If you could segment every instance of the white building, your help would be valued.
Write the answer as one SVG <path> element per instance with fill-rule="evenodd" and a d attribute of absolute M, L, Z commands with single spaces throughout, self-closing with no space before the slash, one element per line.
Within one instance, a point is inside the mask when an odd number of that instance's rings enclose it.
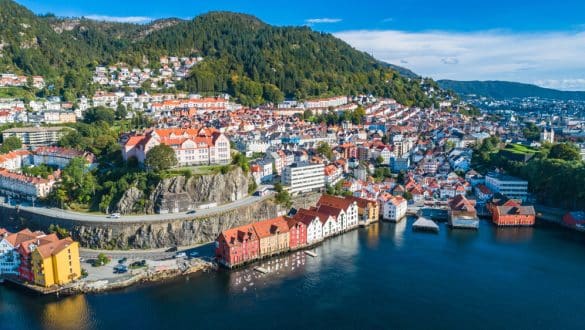
<path fill-rule="evenodd" d="M 20 256 L 15 248 L 17 247 L 12 245 L 14 244 L 13 239 L 8 239 L 9 236 L 15 234 L 11 234 L 0 228 L 0 276 L 5 275 L 18 275 L 18 268 L 20 264 Z"/>
<path fill-rule="evenodd" d="M 92 153 L 79 151 L 74 149 L 57 147 L 39 147 L 34 150 L 33 160 L 33 164 L 36 166 L 43 164 L 56 167 L 63 169 L 70 163 L 73 158 L 79 157 L 83 157 L 90 164 L 94 163 L 95 158 Z"/>
<path fill-rule="evenodd" d="M 47 179 L 27 176 L 9 171 L 4 169 L 0 169 L 0 191 L 8 196 L 20 198 L 24 198 L 30 200 L 47 197 L 51 191 L 55 181 L 53 178 Z"/>
<path fill-rule="evenodd" d="M 485 185 L 494 193 L 500 193 L 512 199 L 518 199 L 526 202 L 528 195 L 528 182 L 524 180 L 514 177 L 493 172 L 487 174 L 485 178 Z"/>
<path fill-rule="evenodd" d="M 323 240 L 323 225 L 317 213 L 313 211 L 304 209 L 300 209 L 295 215 L 294 217 L 305 224 L 307 228 L 307 244 L 310 245 L 318 242 Z"/>
<path fill-rule="evenodd" d="M 173 129 L 154 129 L 142 135 L 131 136 L 123 145 L 122 152 L 125 161 L 134 156 L 141 164 L 145 161 L 147 153 L 154 147 L 161 144 L 167 145 L 174 150 L 179 166 L 226 164 L 231 163 L 230 143 L 227 137 L 222 133 L 213 128 L 191 129 L 184 129 L 177 128 Z"/>
<path fill-rule="evenodd" d="M 38 146 L 43 146 L 54 145 L 59 141 L 61 137 L 68 133 L 71 128 L 61 127 L 23 127 L 19 128 L 15 128 L 4 130 L 2 133 L 3 140 L 9 137 L 14 136 L 19 137 L 23 144 L 35 147 Z"/>
<path fill-rule="evenodd" d="M 406 216 L 407 206 L 407 200 L 400 196 L 395 196 L 387 201 L 382 205 L 382 209 L 383 219 L 388 221 L 397 222 L 404 218 Z"/>
<path fill-rule="evenodd" d="M 306 192 L 323 189 L 325 187 L 324 164 L 295 163 L 284 168 L 283 171 L 281 180 L 284 187 L 289 193 L 294 194 L 302 192 Z"/>

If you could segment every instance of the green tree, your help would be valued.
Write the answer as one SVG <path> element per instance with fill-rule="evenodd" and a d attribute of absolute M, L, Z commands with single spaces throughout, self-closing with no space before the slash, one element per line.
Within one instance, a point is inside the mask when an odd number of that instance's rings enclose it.
<path fill-rule="evenodd" d="M 15 136 L 11 136 L 4 139 L 2 146 L 0 148 L 0 152 L 5 153 L 22 148 L 22 141 L 17 137 Z"/>
<path fill-rule="evenodd" d="M 326 142 L 320 142 L 317 147 L 316 150 L 318 153 L 326 157 L 327 159 L 332 160 L 333 158 L 333 152 L 330 145 Z"/>
<path fill-rule="evenodd" d="M 532 122 L 528 122 L 522 131 L 525 138 L 529 140 L 538 140 L 540 137 L 540 129 Z"/>
<path fill-rule="evenodd" d="M 102 121 L 111 125 L 114 123 L 116 116 L 114 110 L 100 106 L 100 107 L 91 108 L 87 110 L 84 114 L 84 121 L 89 124 L 96 123 Z"/>
<path fill-rule="evenodd" d="M 176 156 L 174 151 L 171 147 L 161 144 L 154 147 L 148 151 L 146 155 L 145 164 L 148 168 L 158 172 L 159 171 L 166 170 L 172 167 L 177 165 L 177 161 Z"/>
<path fill-rule="evenodd" d="M 120 103 L 117 107 L 115 113 L 115 115 L 116 119 L 121 120 L 125 120 L 128 113 L 126 106 Z"/>
<path fill-rule="evenodd" d="M 573 144 L 569 143 L 560 143 L 552 146 L 548 155 L 549 158 L 554 159 L 559 159 L 569 161 L 574 161 L 581 160 L 581 157 L 579 148 Z"/>

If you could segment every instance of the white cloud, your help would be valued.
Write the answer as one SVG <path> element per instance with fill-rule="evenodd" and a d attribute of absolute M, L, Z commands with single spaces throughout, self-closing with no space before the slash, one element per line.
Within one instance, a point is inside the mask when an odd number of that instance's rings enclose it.
<path fill-rule="evenodd" d="M 125 17 L 119 16 L 95 15 L 87 15 L 89 16 L 85 16 L 85 18 L 98 21 L 103 21 L 123 23 L 133 23 L 138 24 L 147 23 L 153 20 L 153 19 L 149 17 L 139 16 L 129 16 Z"/>
<path fill-rule="evenodd" d="M 567 32 L 517 33 L 496 30 L 465 33 L 440 31 L 410 32 L 391 30 L 341 31 L 335 35 L 358 49 L 372 53 L 379 59 L 392 63 L 408 63 L 408 68 L 422 75 L 440 79 L 475 80 L 506 80 L 545 84 L 563 89 L 585 89 L 585 61 L 582 56 L 585 52 L 585 31 Z"/>
<path fill-rule="evenodd" d="M 314 24 L 333 23 L 338 23 L 342 21 L 342 19 L 336 18 L 312 18 L 305 20 L 306 25 L 307 24 Z"/>
<path fill-rule="evenodd" d="M 585 90 L 585 79 L 563 79 L 561 80 L 541 80 L 535 81 L 535 84 L 543 87 L 556 89 L 567 90 Z"/>

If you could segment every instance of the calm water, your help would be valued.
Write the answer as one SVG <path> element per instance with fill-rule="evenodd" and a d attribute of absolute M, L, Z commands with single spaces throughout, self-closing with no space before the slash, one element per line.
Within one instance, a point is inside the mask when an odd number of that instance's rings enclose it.
<path fill-rule="evenodd" d="M 412 233 L 410 220 L 397 225 L 383 223 L 329 240 L 316 249 L 317 259 L 298 253 L 263 264 L 275 271 L 263 276 L 247 268 L 237 271 L 195 275 L 174 282 L 134 288 L 106 294 L 78 296 L 61 299 L 32 297 L 10 288 L 0 287 L 0 329 L 168 329 L 203 328 L 262 329 L 266 328 L 295 329 L 313 328 L 338 329 L 470 329 L 585 329 L 585 236 L 547 225 L 530 228 L 497 230 L 484 221 L 478 232 L 451 231 L 441 224 L 441 234 Z"/>

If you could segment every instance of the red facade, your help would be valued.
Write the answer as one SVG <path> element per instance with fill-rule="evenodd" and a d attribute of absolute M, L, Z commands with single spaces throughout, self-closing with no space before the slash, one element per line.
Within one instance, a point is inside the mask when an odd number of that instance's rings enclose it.
<path fill-rule="evenodd" d="M 497 206 L 494 210 L 492 217 L 493 222 L 498 226 L 533 226 L 535 222 L 535 212 L 533 206 Z"/>
<path fill-rule="evenodd" d="M 219 262 L 229 267 L 231 267 L 254 260 L 259 257 L 259 240 L 254 229 L 251 225 L 247 225 L 223 231 L 216 241 L 216 256 Z"/>
<path fill-rule="evenodd" d="M 287 220 L 289 228 L 289 245 L 290 249 L 296 249 L 305 246 L 307 243 L 307 225 L 301 221 L 295 218 L 291 218 Z"/>

